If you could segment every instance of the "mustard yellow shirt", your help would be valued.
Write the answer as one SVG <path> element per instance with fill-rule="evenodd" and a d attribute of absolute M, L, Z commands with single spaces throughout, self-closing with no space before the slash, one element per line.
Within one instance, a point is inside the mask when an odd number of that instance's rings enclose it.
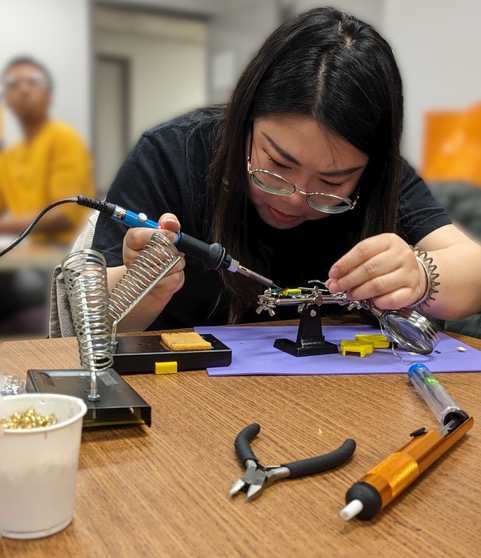
<path fill-rule="evenodd" d="M 60 122 L 48 121 L 31 143 L 21 142 L 0 153 L 0 212 L 7 211 L 15 217 L 37 213 L 53 202 L 66 198 L 80 195 L 95 197 L 92 160 L 88 150 L 77 132 L 69 126 Z M 63 211 L 74 227 L 68 231 L 37 234 L 35 239 L 66 243 L 71 242 L 87 217 L 86 209 L 74 204 L 66 204 L 53 209 L 52 211 Z"/>

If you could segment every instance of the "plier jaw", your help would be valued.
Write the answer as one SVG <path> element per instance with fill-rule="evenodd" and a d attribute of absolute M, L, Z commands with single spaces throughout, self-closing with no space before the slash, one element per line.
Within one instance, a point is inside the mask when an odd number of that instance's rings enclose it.
<path fill-rule="evenodd" d="M 246 500 L 250 501 L 260 496 L 264 488 L 264 483 L 266 478 L 266 474 L 263 467 L 259 470 L 257 461 L 248 458 L 245 462 L 246 471 L 243 476 L 235 481 L 230 491 L 230 496 L 232 497 L 240 491 L 244 491 L 247 493 Z"/>
<path fill-rule="evenodd" d="M 349 460 L 356 447 L 354 440 L 348 439 L 337 449 L 325 455 L 315 457 L 271 467 L 265 467 L 261 464 L 252 451 L 250 443 L 260 431 L 260 427 L 256 422 L 244 428 L 237 436 L 235 442 L 235 447 L 238 455 L 246 468 L 245 474 L 234 482 L 230 491 L 230 498 L 242 491 L 246 492 L 246 501 L 250 502 L 260 497 L 265 489 L 272 485 L 275 481 L 289 477 L 294 478 L 310 475 L 336 468 Z"/>
<path fill-rule="evenodd" d="M 260 497 L 265 489 L 272 485 L 275 481 L 283 478 L 287 478 L 290 474 L 290 470 L 286 467 L 277 466 L 273 467 L 265 467 L 256 461 L 248 458 L 245 463 L 246 469 L 245 475 L 235 481 L 230 491 L 230 497 L 234 496 L 241 491 L 246 491 L 246 501 L 250 502 Z"/>

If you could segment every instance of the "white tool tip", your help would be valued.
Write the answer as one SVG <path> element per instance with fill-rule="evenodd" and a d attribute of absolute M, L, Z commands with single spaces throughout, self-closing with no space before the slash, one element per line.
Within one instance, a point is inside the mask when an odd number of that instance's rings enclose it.
<path fill-rule="evenodd" d="M 340 516 L 343 520 L 347 521 L 358 515 L 363 509 L 363 502 L 358 499 L 354 499 L 341 510 Z"/>

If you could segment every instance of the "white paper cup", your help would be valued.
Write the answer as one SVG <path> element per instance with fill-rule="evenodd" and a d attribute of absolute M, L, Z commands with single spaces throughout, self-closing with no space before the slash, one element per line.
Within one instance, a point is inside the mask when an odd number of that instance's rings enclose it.
<path fill-rule="evenodd" d="M 9 417 L 15 412 L 24 412 L 33 407 L 40 416 L 55 414 L 58 423 L 52 426 L 34 429 L 0 429 L 1 442 L 0 471 L 2 478 L 2 490 L 0 496 L 0 525 L 3 529 L 3 536 L 11 538 L 26 539 L 43 537 L 56 533 L 64 528 L 72 521 L 74 505 L 75 490 L 82 426 L 82 419 L 87 410 L 86 404 L 80 399 L 69 396 L 53 394 L 27 394 L 5 397 L 0 405 L 1 418 Z"/>

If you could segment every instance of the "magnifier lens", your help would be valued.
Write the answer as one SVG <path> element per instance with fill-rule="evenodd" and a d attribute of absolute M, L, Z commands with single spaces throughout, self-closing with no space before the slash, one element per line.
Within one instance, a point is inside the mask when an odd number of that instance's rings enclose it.
<path fill-rule="evenodd" d="M 404 309 L 389 311 L 384 313 L 380 318 L 383 328 L 393 341 L 399 344 L 409 351 L 419 354 L 428 354 L 432 352 L 438 341 L 437 332 L 426 318 L 415 311 L 404 308 Z"/>

